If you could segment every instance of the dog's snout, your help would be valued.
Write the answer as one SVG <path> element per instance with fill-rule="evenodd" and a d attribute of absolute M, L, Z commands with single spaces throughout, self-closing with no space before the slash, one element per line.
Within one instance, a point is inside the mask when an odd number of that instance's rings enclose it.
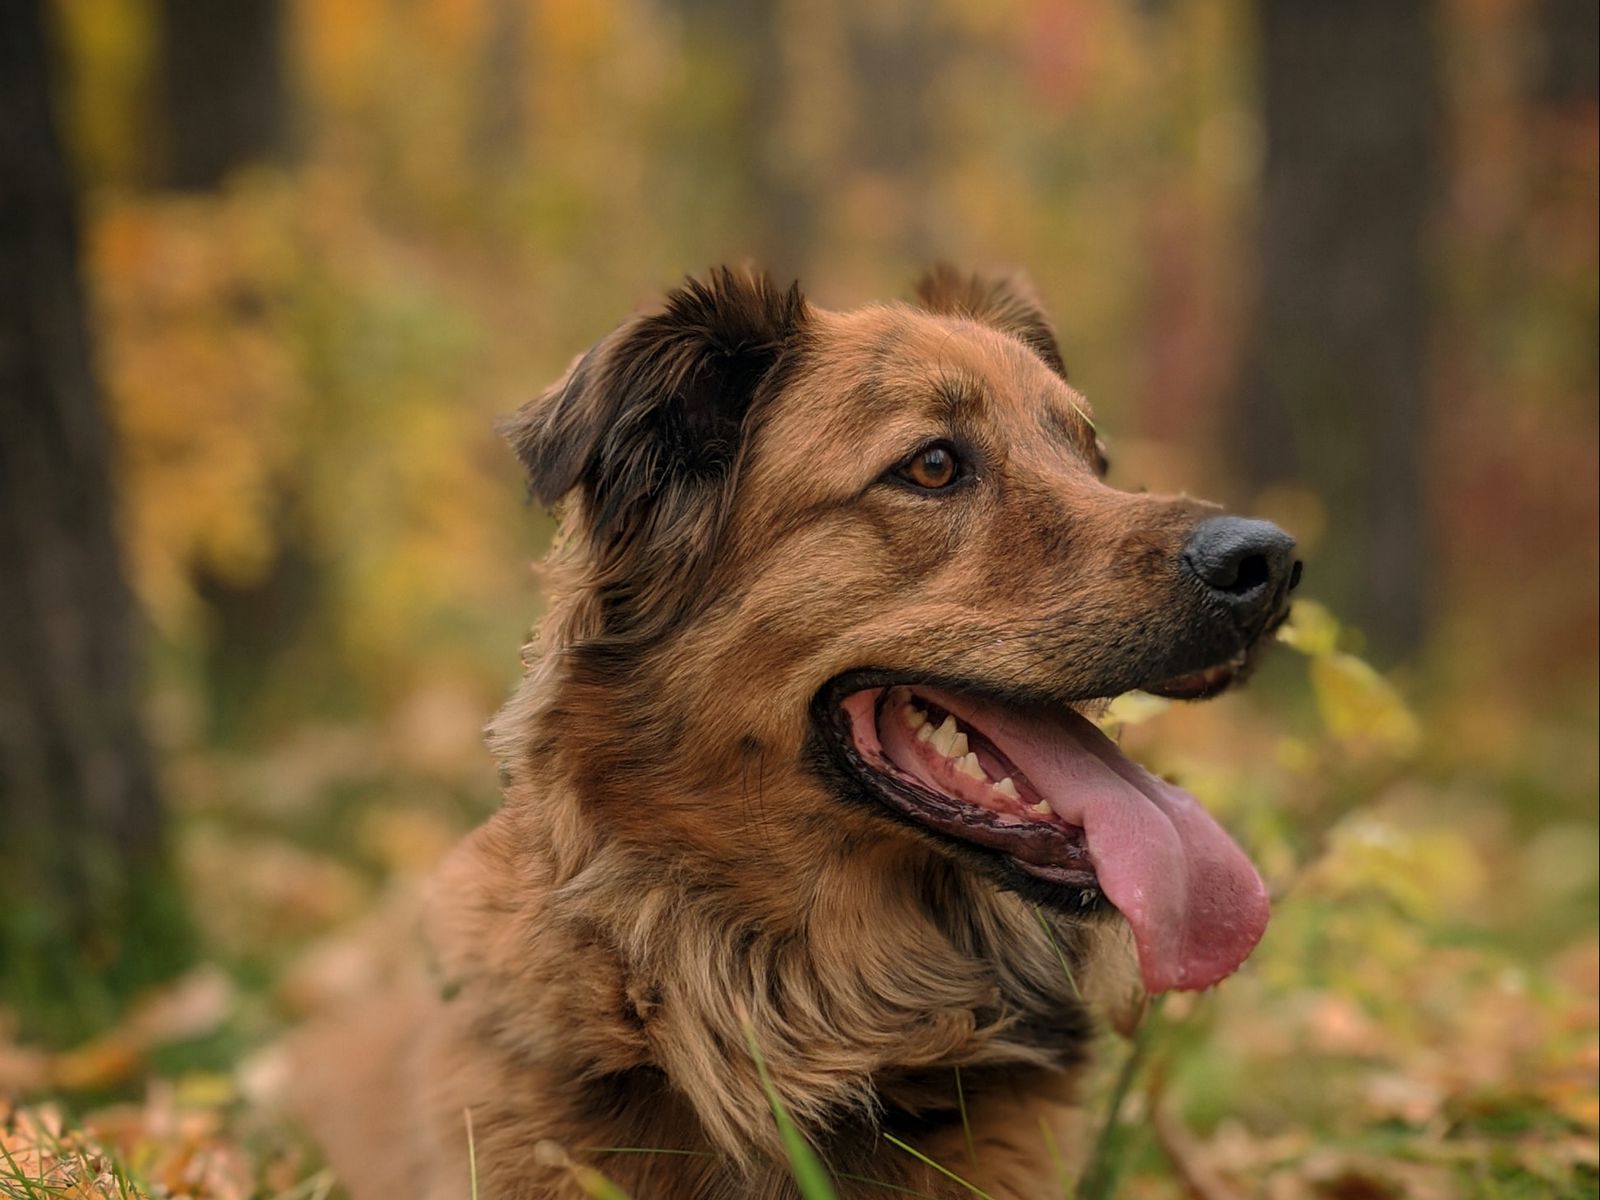
<path fill-rule="evenodd" d="M 1293 555 L 1295 543 L 1292 537 L 1274 524 L 1261 520 L 1224 516 L 1204 520 L 1193 529 L 1181 555 L 1182 565 L 1217 599 L 1246 619 L 1254 618 L 1285 602 L 1287 595 L 1299 582 L 1302 564 Z"/>

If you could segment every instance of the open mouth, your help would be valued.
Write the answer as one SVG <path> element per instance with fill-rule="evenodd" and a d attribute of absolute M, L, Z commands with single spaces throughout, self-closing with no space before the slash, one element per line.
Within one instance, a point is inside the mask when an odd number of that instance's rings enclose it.
<path fill-rule="evenodd" d="M 1022 706 L 919 682 L 862 683 L 837 692 L 834 722 L 838 750 L 851 772 L 900 815 L 942 836 L 1000 855 L 1069 907 L 1095 907 L 1102 896 L 1126 918 L 1133 933 L 1148 991 L 1205 988 L 1232 973 L 1254 948 L 1268 921 L 1266 888 L 1246 856 L 1193 796 L 1126 758 L 1095 726 L 1072 708 Z M 1186 698 L 1210 695 L 1228 686 L 1243 660 L 1170 679 L 1150 692 Z"/>

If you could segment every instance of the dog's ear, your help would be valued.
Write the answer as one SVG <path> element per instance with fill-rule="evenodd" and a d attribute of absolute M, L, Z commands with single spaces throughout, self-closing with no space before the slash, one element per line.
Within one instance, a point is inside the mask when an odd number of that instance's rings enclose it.
<path fill-rule="evenodd" d="M 640 509 L 722 478 L 740 446 L 743 421 L 761 387 L 806 324 L 807 307 L 797 285 L 780 291 L 767 275 L 724 266 L 669 293 L 660 311 L 630 320 L 583 355 L 554 386 L 501 425 L 502 430 L 529 474 L 534 498 L 547 506 L 579 488 L 593 533 L 603 538 Z"/>
<path fill-rule="evenodd" d="M 940 263 L 931 268 L 916 284 L 916 296 L 921 306 L 934 313 L 968 317 L 990 325 L 1017 338 L 1039 355 L 1050 368 L 1065 379 L 1066 371 L 1054 329 L 1031 282 L 1021 272 L 999 275 L 960 271 L 948 264 Z"/>
<path fill-rule="evenodd" d="M 659 311 L 628 321 L 581 357 L 555 385 L 500 427 L 529 473 L 533 496 L 548 507 L 572 492 L 578 503 L 571 516 L 587 542 L 585 591 L 593 602 L 595 619 L 579 623 L 591 631 L 648 633 L 700 593 L 696 581 L 710 560 L 728 507 L 724 502 L 751 411 L 775 388 L 808 323 L 808 309 L 797 285 L 781 290 L 765 275 L 720 267 L 703 279 L 690 279 L 668 296 Z"/>

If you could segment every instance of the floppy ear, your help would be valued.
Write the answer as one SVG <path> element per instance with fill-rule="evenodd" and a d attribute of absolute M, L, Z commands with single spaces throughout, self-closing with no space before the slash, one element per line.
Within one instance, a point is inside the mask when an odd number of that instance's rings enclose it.
<path fill-rule="evenodd" d="M 583 355 L 554 386 L 500 426 L 529 475 L 534 497 L 547 506 L 579 487 L 598 533 L 676 481 L 703 483 L 718 479 L 730 465 L 741 441 L 742 422 L 760 387 L 805 322 L 806 306 L 797 284 L 780 292 L 767 275 L 722 267 L 703 280 L 690 279 L 668 295 L 660 312 L 630 320 Z"/>
<path fill-rule="evenodd" d="M 963 316 L 988 324 L 1017 338 L 1039 355 L 1050 368 L 1065 379 L 1066 371 L 1054 330 L 1030 281 L 1020 272 L 1003 275 L 961 272 L 949 264 L 941 263 L 931 268 L 916 284 L 916 295 L 921 306 L 934 313 Z"/>
<path fill-rule="evenodd" d="M 797 285 L 780 291 L 767 275 L 723 267 L 671 291 L 660 311 L 630 320 L 584 354 L 555 385 L 500 426 L 528 473 L 534 497 L 547 506 L 576 491 L 580 504 L 578 521 L 596 555 L 596 586 L 606 592 L 606 607 L 616 613 L 645 589 L 665 593 L 664 580 L 694 569 L 716 533 L 722 491 L 742 442 L 746 415 L 770 385 L 807 322 L 807 307 Z"/>

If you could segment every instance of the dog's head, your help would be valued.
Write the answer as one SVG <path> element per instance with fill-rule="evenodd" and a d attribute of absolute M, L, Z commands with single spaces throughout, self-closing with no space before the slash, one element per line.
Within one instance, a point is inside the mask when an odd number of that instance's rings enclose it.
<path fill-rule="evenodd" d="M 1185 699 L 1214 695 L 1242 676 L 1281 620 L 1299 573 L 1291 539 L 1268 523 L 1235 519 L 1190 498 L 1121 492 L 1105 484 L 1105 453 L 1086 400 L 1068 384 L 1054 333 L 1027 283 L 939 270 L 919 285 L 919 303 L 830 313 L 758 276 L 724 269 L 673 292 L 659 312 L 632 320 L 594 347 L 506 429 L 543 503 L 568 497 L 568 591 L 549 642 L 560 695 L 546 702 L 545 735 L 520 763 L 530 773 L 559 746 L 607 834 L 707 858 L 780 890 L 797 852 L 869 859 L 886 845 L 941 862 L 1076 915 L 1119 909 L 1133 927 L 1148 988 L 1204 987 L 1234 970 L 1266 924 L 1265 890 L 1244 856 L 1193 799 L 1124 758 L 1082 713 L 1132 688 Z"/>

